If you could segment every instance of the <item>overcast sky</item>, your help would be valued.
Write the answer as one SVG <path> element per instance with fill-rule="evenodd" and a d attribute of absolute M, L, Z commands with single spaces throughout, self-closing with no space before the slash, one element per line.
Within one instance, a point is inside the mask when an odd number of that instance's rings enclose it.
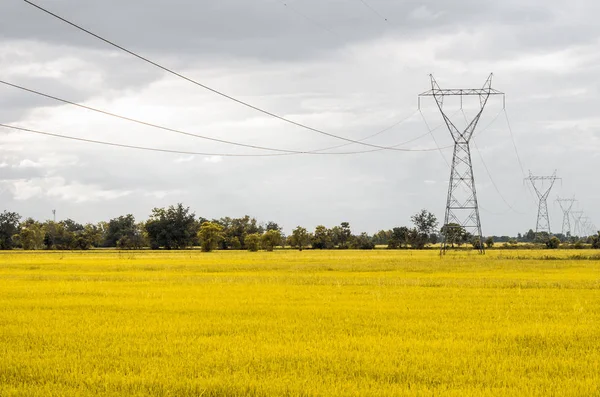
<path fill-rule="evenodd" d="M 119 1 L 36 0 L 37 4 L 210 87 L 290 119 L 346 138 L 361 139 L 409 117 L 405 122 L 367 141 L 377 145 L 397 145 L 429 132 L 417 109 L 417 95 L 430 88 L 429 73 L 433 73 L 442 88 L 479 88 L 494 71 L 493 87 L 506 93 L 506 108 L 525 173 L 562 176 L 548 199 L 553 232 L 561 232 L 562 214 L 555 198 L 577 196 L 577 205 L 598 225 L 600 221 L 598 170 L 600 163 L 600 49 L 599 2 L 593 0 L 497 1 L 465 0 L 400 1 L 388 0 L 361 0 L 137 0 Z M 318 223 L 330 227 L 348 220 L 355 232 L 372 232 L 410 223 L 410 215 L 425 207 L 443 219 L 452 149 L 416 152 L 374 151 L 372 147 L 351 144 L 328 152 L 372 151 L 350 155 L 297 155 L 269 157 L 195 156 L 148 152 L 88 144 L 0 128 L 0 207 L 39 219 L 50 219 L 55 208 L 59 219 L 95 222 L 130 213 L 143 221 L 153 208 L 183 203 L 205 218 L 248 215 L 282 224 L 287 232 L 299 224 L 312 230 Z M 206 136 L 255 145 L 294 150 L 315 150 L 348 143 L 268 117 L 164 72 L 58 21 L 21 0 L 0 1 L 0 79 L 93 107 Z M 0 123 L 78 137 L 134 145 L 208 153 L 267 154 L 272 152 L 222 144 L 145 127 L 53 101 L 0 84 Z M 484 234 L 515 234 L 535 227 L 537 208 L 533 194 L 525 185 L 499 97 L 493 97 L 485 111 L 472 150 Z M 443 123 L 432 98 L 425 98 L 420 106 L 431 129 Z M 447 99 L 445 109 L 464 128 L 465 122 L 458 100 Z M 436 144 L 430 135 L 400 147 L 415 149 L 436 149 Z M 432 132 L 441 148 L 453 144 L 448 130 L 443 125 Z M 477 97 L 463 101 L 467 117 L 473 117 L 478 107 Z"/>

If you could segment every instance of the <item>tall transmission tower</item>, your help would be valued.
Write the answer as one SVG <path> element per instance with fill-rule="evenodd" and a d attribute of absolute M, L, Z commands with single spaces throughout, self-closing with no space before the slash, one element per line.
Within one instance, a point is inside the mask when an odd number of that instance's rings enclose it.
<path fill-rule="evenodd" d="M 449 183 L 444 224 L 442 232 L 441 254 L 445 253 L 448 247 L 450 236 L 455 234 L 453 229 L 463 229 L 471 233 L 474 237 L 479 238 L 480 243 L 478 248 L 480 253 L 484 253 L 482 229 L 481 224 L 470 149 L 470 142 L 490 95 L 504 95 L 504 93 L 491 88 L 493 74 L 490 74 L 482 89 L 442 89 L 431 74 L 431 89 L 419 95 L 419 109 L 420 107 L 420 97 L 433 97 L 448 129 L 454 141 L 454 150 Z M 443 110 L 444 100 L 448 96 L 459 96 L 462 104 L 464 96 L 478 96 L 480 107 L 476 115 L 463 131 L 459 130 Z"/>
<path fill-rule="evenodd" d="M 557 202 L 559 203 L 560 207 L 563 212 L 563 216 L 562 231 L 563 236 L 570 236 L 572 232 L 570 218 L 571 220 L 571 212 L 574 204 L 577 200 L 575 198 L 567 199 L 562 199 L 559 197 L 557 197 Z"/>
<path fill-rule="evenodd" d="M 536 227 L 536 237 L 539 233 L 546 232 L 550 235 L 551 233 L 551 228 L 547 203 L 547 199 L 553 186 L 558 179 L 562 179 L 556 176 L 556 169 L 552 176 L 534 176 L 530 170 L 529 177 L 524 180 L 529 181 L 533 187 L 537 195 L 539 200 L 538 213 Z M 544 184 L 546 181 L 550 182 L 545 187 Z M 539 185 L 535 182 L 542 182 Z"/>

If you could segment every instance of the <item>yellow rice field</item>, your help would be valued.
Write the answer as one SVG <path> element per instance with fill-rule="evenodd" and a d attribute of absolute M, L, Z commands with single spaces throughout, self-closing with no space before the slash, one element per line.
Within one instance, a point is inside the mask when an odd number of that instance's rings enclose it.
<path fill-rule="evenodd" d="M 0 396 L 480 396 L 600 396 L 600 258 L 597 251 L 491 251 L 483 257 L 470 252 L 451 253 L 441 261 L 436 251 L 278 251 L 271 253 L 222 252 L 134 252 L 96 251 L 80 253 L 0 253 Z"/>

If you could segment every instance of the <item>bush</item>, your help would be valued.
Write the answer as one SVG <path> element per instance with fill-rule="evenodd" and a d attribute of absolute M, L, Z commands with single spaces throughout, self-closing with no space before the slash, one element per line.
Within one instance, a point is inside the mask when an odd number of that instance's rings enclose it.
<path fill-rule="evenodd" d="M 550 249 L 556 249 L 560 247 L 561 241 L 555 236 L 550 237 L 545 243 L 547 248 Z"/>
<path fill-rule="evenodd" d="M 257 233 L 253 233 L 246 236 L 245 241 L 246 246 L 249 252 L 256 252 L 259 250 L 261 242 L 261 235 Z"/>

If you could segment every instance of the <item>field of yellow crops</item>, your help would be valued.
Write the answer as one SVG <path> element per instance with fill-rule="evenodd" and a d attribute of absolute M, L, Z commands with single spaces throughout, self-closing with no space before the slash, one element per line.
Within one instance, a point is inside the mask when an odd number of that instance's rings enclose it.
<path fill-rule="evenodd" d="M 392 396 L 600 396 L 600 256 L 594 251 L 492 251 L 483 257 L 470 252 L 450 254 L 441 261 L 436 251 L 376 251 L 366 252 L 348 251 L 248 253 L 242 252 L 134 252 L 96 251 L 81 253 L 0 253 L 0 396 L 285 396 Z"/>

